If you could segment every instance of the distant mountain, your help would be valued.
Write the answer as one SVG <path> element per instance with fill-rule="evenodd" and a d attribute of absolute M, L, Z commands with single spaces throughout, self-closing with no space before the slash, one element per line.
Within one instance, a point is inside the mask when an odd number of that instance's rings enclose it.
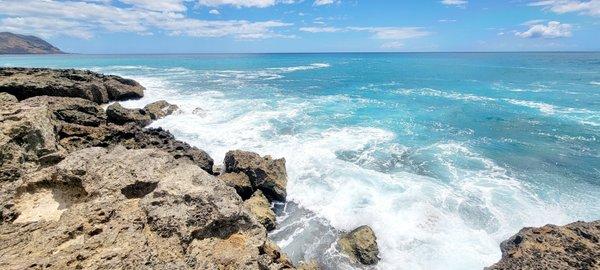
<path fill-rule="evenodd" d="M 62 54 L 63 52 L 49 43 L 38 37 L 25 35 L 15 34 L 8 32 L 0 32 L 0 54 Z"/>

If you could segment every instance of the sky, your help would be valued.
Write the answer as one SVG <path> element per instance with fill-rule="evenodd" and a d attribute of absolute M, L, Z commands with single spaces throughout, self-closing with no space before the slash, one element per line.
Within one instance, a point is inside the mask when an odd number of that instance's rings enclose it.
<path fill-rule="evenodd" d="M 75 53 L 256 53 L 279 52 L 359 52 L 520 51 L 600 51 L 600 0 L 364 0 L 89 0 L 0 0 L 0 30 L 40 36 L 65 51 Z"/>

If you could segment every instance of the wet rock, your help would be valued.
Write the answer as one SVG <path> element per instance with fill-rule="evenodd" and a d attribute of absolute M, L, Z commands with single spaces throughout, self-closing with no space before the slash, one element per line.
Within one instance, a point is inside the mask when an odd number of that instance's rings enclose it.
<path fill-rule="evenodd" d="M 56 165 L 39 170 L 25 177 L 14 187 L 13 214 L 16 218 L 2 222 L 0 226 L 0 265 L 7 269 L 21 269 L 35 267 L 58 269 L 260 269 L 281 269 L 288 261 L 275 245 L 268 241 L 265 229 L 244 208 L 242 202 L 233 190 L 188 160 L 176 160 L 169 153 L 156 149 L 129 150 L 119 145 L 113 148 L 88 148 L 72 153 Z"/>
<path fill-rule="evenodd" d="M 0 68 L 0 92 L 6 92 L 12 94 L 20 100 L 36 96 L 46 96 L 77 97 L 89 100 L 98 103 L 106 103 L 112 100 L 122 100 L 139 98 L 143 96 L 144 87 L 135 81 L 117 76 L 101 74 L 89 71 L 66 69 L 24 68 Z"/>
<path fill-rule="evenodd" d="M 284 201 L 286 197 L 286 193 L 287 177 L 285 165 L 285 159 L 274 159 L 269 156 L 262 157 L 255 153 L 238 150 L 230 151 L 226 154 L 224 162 L 226 172 L 231 173 L 244 172 L 249 178 L 254 188 L 260 189 L 269 200 L 273 200 Z"/>
<path fill-rule="evenodd" d="M 368 226 L 361 226 L 346 234 L 342 235 L 338 241 L 338 243 L 342 251 L 352 259 L 366 265 L 371 265 L 376 264 L 379 260 L 379 256 L 378 258 L 379 251 L 374 231 Z"/>
<path fill-rule="evenodd" d="M 507 240 L 501 243 L 502 259 L 497 263 L 486 269 L 495 270 L 504 270 L 551 269 L 563 270 L 572 269 L 600 269 L 600 221 L 588 222 L 590 223 L 580 221 L 563 226 L 549 225 L 537 228 L 524 228 L 518 233 Z"/>
<path fill-rule="evenodd" d="M 236 173 L 227 173 L 221 174 L 217 177 L 227 185 L 234 188 L 239 196 L 244 200 L 249 199 L 252 195 L 254 191 L 252 185 L 248 176 L 241 172 Z"/>
<path fill-rule="evenodd" d="M 144 108 L 150 116 L 152 120 L 156 120 L 167 116 L 172 114 L 180 108 L 176 105 L 171 104 L 163 100 L 161 100 L 149 104 L 144 107 Z"/>
<path fill-rule="evenodd" d="M 128 123 L 135 123 L 141 126 L 145 126 L 151 123 L 151 118 L 149 114 L 145 110 L 141 109 L 130 109 L 122 107 L 119 103 L 114 103 L 106 108 L 106 113 L 109 121 L 116 124 L 121 125 Z"/>
<path fill-rule="evenodd" d="M 196 115 L 200 117 L 206 117 L 207 115 L 207 111 L 199 107 L 197 108 L 195 108 L 192 112 L 192 114 Z"/>
<path fill-rule="evenodd" d="M 257 220 L 269 231 L 275 229 L 275 214 L 271 208 L 270 203 L 260 190 L 257 190 L 248 200 L 244 201 L 244 205 Z"/>

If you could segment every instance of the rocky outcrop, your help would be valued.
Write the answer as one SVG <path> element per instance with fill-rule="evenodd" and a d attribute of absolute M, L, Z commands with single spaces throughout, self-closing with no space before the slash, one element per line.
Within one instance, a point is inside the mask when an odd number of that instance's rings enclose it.
<path fill-rule="evenodd" d="M 129 123 L 133 123 L 141 126 L 145 126 L 151 123 L 152 120 L 149 114 L 143 109 L 129 109 L 123 107 L 117 102 L 107 107 L 106 112 L 109 121 L 115 123 L 119 125 L 123 125 Z"/>
<path fill-rule="evenodd" d="M 379 260 L 379 256 L 378 258 L 379 251 L 374 231 L 368 226 L 361 226 L 341 236 L 338 243 L 342 251 L 352 259 L 366 265 L 371 265 L 376 264 Z"/>
<path fill-rule="evenodd" d="M 102 148 L 89 148 L 75 152 L 56 165 L 42 169 L 19 180 L 12 202 L 16 218 L 11 222 L 5 222 L 0 227 L 0 268 L 5 269 L 41 268 L 60 269 L 281 269 L 292 265 L 267 238 L 266 231 L 243 207 L 241 201 L 234 191 L 189 161 L 175 159 L 167 153 L 156 149 L 132 150 L 118 146 L 112 149 Z"/>
<path fill-rule="evenodd" d="M 268 200 L 262 193 L 269 185 L 260 183 L 285 181 L 285 163 L 246 152 L 241 156 L 257 156 L 256 164 L 250 164 L 247 158 L 238 158 L 232 167 L 236 171 L 213 176 L 214 161 L 205 151 L 176 140 L 169 132 L 162 129 L 144 128 L 151 120 L 147 109 L 125 109 L 117 103 L 104 110 L 96 103 L 86 99 L 69 97 L 37 96 L 21 100 L 10 94 L 0 91 L 0 255 L 0 269 L 42 268 L 47 269 L 286 269 L 294 267 L 288 258 L 267 236 L 267 229 L 275 228 L 275 217 Z"/>
<path fill-rule="evenodd" d="M 580 221 L 563 226 L 549 225 L 538 228 L 524 228 L 518 233 L 507 240 L 501 243 L 502 259 L 497 263 L 486 269 L 495 270 L 502 270 L 553 269 L 559 270 L 566 269 L 600 269 L 600 221 L 596 221 L 587 223 Z"/>
<path fill-rule="evenodd" d="M 144 109 L 150 116 L 152 120 L 156 120 L 167 116 L 172 114 L 180 108 L 177 105 L 171 104 L 163 100 L 161 100 L 149 104 L 144 107 Z"/>
<path fill-rule="evenodd" d="M 260 190 L 257 190 L 248 200 L 244 201 L 244 205 L 248 210 L 267 230 L 271 230 L 275 229 L 275 214 L 270 207 L 270 203 Z"/>
<path fill-rule="evenodd" d="M 143 96 L 144 87 L 135 81 L 112 75 L 105 75 L 89 71 L 66 69 L 22 68 L 0 68 L 0 92 L 6 92 L 13 95 L 20 100 L 23 100 L 30 97 L 46 95 L 48 96 L 71 97 L 77 97 L 89 100 L 98 103 L 106 103 L 112 100 L 122 100 L 138 98 Z"/>
<path fill-rule="evenodd" d="M 313 260 L 309 260 L 311 261 L 300 262 L 297 268 L 299 270 L 319 270 L 321 269 L 318 264 L 317 261 Z"/>
<path fill-rule="evenodd" d="M 285 166 L 285 159 L 274 159 L 269 156 L 262 157 L 255 153 L 237 150 L 230 151 L 226 154 L 224 162 L 226 173 L 237 173 L 242 172 L 248 176 L 254 189 L 260 189 L 269 200 L 273 200 L 284 201 L 287 195 L 285 188 L 287 184 L 287 176 Z"/>

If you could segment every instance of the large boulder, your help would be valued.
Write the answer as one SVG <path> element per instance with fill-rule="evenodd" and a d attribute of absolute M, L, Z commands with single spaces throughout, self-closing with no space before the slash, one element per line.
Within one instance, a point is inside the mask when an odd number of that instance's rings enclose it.
<path fill-rule="evenodd" d="M 163 100 L 161 100 L 149 104 L 144 107 L 144 109 L 150 116 L 152 120 L 156 120 L 167 116 L 172 114 L 180 108 L 177 105 L 171 104 Z"/>
<path fill-rule="evenodd" d="M 352 259 L 366 265 L 371 265 L 376 264 L 379 260 L 379 256 L 378 258 L 379 251 L 374 231 L 368 226 L 361 226 L 341 236 L 338 243 L 342 251 Z"/>
<path fill-rule="evenodd" d="M 493 270 L 513 270 L 554 269 L 558 270 L 577 269 L 600 269 L 600 221 L 588 222 L 590 223 L 580 221 L 563 226 L 549 225 L 537 228 L 524 228 L 518 233 L 507 240 L 501 243 L 502 259 L 497 263 L 486 269 Z"/>
<path fill-rule="evenodd" d="M 123 125 L 129 123 L 133 123 L 137 124 L 141 126 L 145 126 L 151 123 L 152 119 L 146 110 L 140 109 L 129 109 L 122 106 L 117 102 L 107 107 L 106 112 L 109 121 L 119 125 Z"/>
<path fill-rule="evenodd" d="M 66 69 L 24 68 L 0 68 L 0 92 L 6 92 L 12 94 L 20 100 L 36 96 L 44 96 L 77 97 L 89 100 L 98 103 L 106 103 L 112 100 L 122 100 L 139 98 L 143 96 L 144 87 L 135 81 L 112 75 L 105 75 L 89 71 Z"/>
<path fill-rule="evenodd" d="M 227 152 L 224 160 L 225 172 L 230 173 L 234 173 L 243 172 L 249 177 L 252 184 L 255 189 L 260 189 L 269 200 L 285 201 L 286 194 L 287 177 L 285 165 L 285 159 L 274 159 L 269 156 L 262 157 L 256 153 L 238 150 Z"/>
<path fill-rule="evenodd" d="M 42 268 L 47 269 L 279 269 L 290 267 L 291 263 L 267 237 L 265 229 L 245 209 L 241 200 L 232 189 L 188 160 L 177 160 L 167 153 L 157 149 L 132 150 L 118 146 L 111 148 L 89 148 L 74 152 L 56 165 L 44 168 L 20 179 L 12 191 L 14 195 L 11 203 L 15 219 L 0 223 L 0 269 Z"/>
<path fill-rule="evenodd" d="M 244 205 L 249 211 L 267 230 L 271 230 L 275 229 L 275 214 L 270 207 L 270 203 L 260 190 L 257 190 L 248 200 L 244 201 Z"/>

